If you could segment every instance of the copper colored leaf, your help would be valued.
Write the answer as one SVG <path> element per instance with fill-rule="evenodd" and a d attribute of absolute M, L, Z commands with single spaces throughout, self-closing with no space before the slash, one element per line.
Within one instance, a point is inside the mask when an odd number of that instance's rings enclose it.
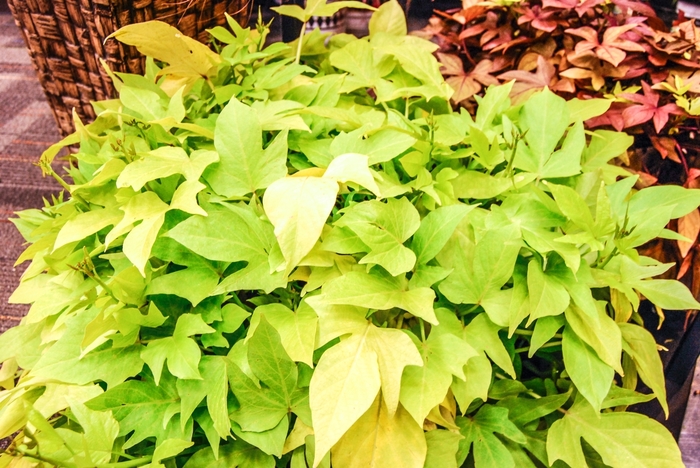
<path fill-rule="evenodd" d="M 678 219 L 678 233 L 686 237 L 692 241 L 688 242 L 678 240 L 678 246 L 681 253 L 682 257 L 686 257 L 694 244 L 700 231 L 700 213 L 698 210 L 694 210 L 687 215 Z"/>
<path fill-rule="evenodd" d="M 466 72 L 459 69 L 455 59 L 460 60 L 458 57 L 448 54 L 440 54 L 441 61 L 452 74 L 454 71 L 454 76 L 449 76 L 446 80 L 455 91 L 452 100 L 458 103 L 481 91 L 483 85 L 487 86 L 499 83 L 497 79 L 490 74 L 493 68 L 493 63 L 489 60 L 483 60 L 476 65 L 473 70 Z"/>
<path fill-rule="evenodd" d="M 608 62 L 616 67 L 625 59 L 627 55 L 626 51 L 639 51 L 643 52 L 644 48 L 638 44 L 622 37 L 623 35 L 637 26 L 636 24 L 629 24 L 622 26 L 610 27 L 604 30 L 602 42 L 600 41 L 598 32 L 590 26 L 586 26 L 574 29 L 572 28 L 566 30 L 567 33 L 584 39 L 576 44 L 575 49 L 577 54 L 582 54 L 592 49 L 600 59 Z"/>
<path fill-rule="evenodd" d="M 511 95 L 515 97 L 532 90 L 537 90 L 546 87 L 556 90 L 559 83 L 555 67 L 541 55 L 537 55 L 537 70 L 533 73 L 522 70 L 518 70 L 508 71 L 498 76 L 502 80 L 516 80 Z M 566 86 L 562 91 L 573 92 L 575 88 Z M 570 83 L 567 79 L 565 83 Z"/>
<path fill-rule="evenodd" d="M 651 88 L 644 80 L 642 83 L 643 90 L 643 95 L 626 93 L 621 93 L 620 96 L 633 102 L 638 103 L 625 109 L 622 114 L 625 123 L 625 127 L 631 127 L 652 120 L 657 133 L 660 133 L 668 121 L 670 114 L 677 114 L 683 112 L 674 104 L 667 104 L 659 107 L 659 101 L 660 95 L 651 89 Z"/>
<path fill-rule="evenodd" d="M 668 158 L 680 164 L 681 161 L 676 151 L 676 141 L 671 137 L 667 137 L 651 136 L 650 138 L 653 145 L 661 155 L 662 158 Z"/>
<path fill-rule="evenodd" d="M 556 17 L 556 11 L 544 11 L 540 6 L 536 5 L 530 8 L 526 6 L 521 9 L 522 14 L 517 21 L 518 25 L 521 25 L 529 23 L 536 29 L 551 33 L 556 29 L 559 24 L 564 24 L 565 26 L 567 22 L 563 22 Z"/>

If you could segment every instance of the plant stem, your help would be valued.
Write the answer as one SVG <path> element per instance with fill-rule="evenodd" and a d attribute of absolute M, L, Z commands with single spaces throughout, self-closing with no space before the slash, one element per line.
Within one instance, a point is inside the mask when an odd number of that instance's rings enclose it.
<path fill-rule="evenodd" d="M 72 463 L 64 462 L 47 457 L 43 456 L 38 453 L 35 454 L 29 451 L 26 451 L 16 446 L 15 451 L 21 454 L 26 457 L 50 464 L 57 467 L 77 468 L 77 465 Z"/>
<path fill-rule="evenodd" d="M 42 163 L 44 162 L 38 164 L 41 168 L 44 173 L 52 176 L 62 187 L 65 191 L 81 204 L 85 206 L 85 208 L 89 209 L 89 205 L 80 195 L 72 193 L 70 187 L 66 181 L 58 175 L 48 163 Z"/>
<path fill-rule="evenodd" d="M 557 341 L 553 342 L 547 343 L 543 345 L 538 349 L 550 348 L 551 347 L 561 346 L 562 342 L 560 341 Z M 529 351 L 530 347 L 528 345 L 527 347 L 518 348 L 513 352 L 517 353 L 520 353 Z"/>
<path fill-rule="evenodd" d="M 463 316 L 467 315 L 475 311 L 480 305 L 481 304 L 473 304 L 472 306 L 463 313 L 459 315 Z"/>
<path fill-rule="evenodd" d="M 252 309 L 244 304 L 242 302 L 235 292 L 231 296 L 231 297 L 237 305 L 247 311 L 252 313 Z"/>
<path fill-rule="evenodd" d="M 425 328 L 423 319 L 419 318 L 420 327 L 421 337 L 421 341 L 424 342 L 426 341 Z"/>
<path fill-rule="evenodd" d="M 305 35 L 306 29 L 306 22 L 303 22 L 298 43 L 295 62 L 297 64 L 299 64 L 301 55 L 303 39 Z"/>
<path fill-rule="evenodd" d="M 401 329 L 403 325 L 404 318 L 404 314 L 402 313 L 400 313 L 396 325 L 396 327 L 397 329 Z"/>
<path fill-rule="evenodd" d="M 611 252 L 604 258 L 601 264 L 598 268 L 603 269 L 612 259 L 618 251 L 618 249 L 616 245 Z"/>

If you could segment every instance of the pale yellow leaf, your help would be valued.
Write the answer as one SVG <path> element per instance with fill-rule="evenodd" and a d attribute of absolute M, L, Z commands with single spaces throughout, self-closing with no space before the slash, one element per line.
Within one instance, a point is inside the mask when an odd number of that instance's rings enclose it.
<path fill-rule="evenodd" d="M 399 406 L 397 411 L 392 414 L 385 405 L 382 398 L 378 396 L 370 408 L 350 429 L 333 449 L 332 454 L 333 468 L 423 468 L 427 452 L 427 445 L 422 428 L 416 424 L 406 410 Z"/>
<path fill-rule="evenodd" d="M 377 356 L 368 344 L 369 323 L 364 334 L 352 336 L 327 350 L 322 356 L 311 379 L 309 393 L 309 400 L 315 434 L 315 445 L 314 468 L 318 465 L 325 455 L 363 414 L 369 409 L 378 393 L 381 385 Z"/>
<path fill-rule="evenodd" d="M 267 189 L 263 198 L 263 204 L 266 214 L 275 228 L 274 232 L 286 262 L 286 271 L 290 272 L 308 254 L 319 239 L 326 221 L 332 210 L 339 188 L 338 183 L 332 179 L 316 177 L 287 177 L 273 182 Z"/>
<path fill-rule="evenodd" d="M 178 187 L 173 195 L 170 206 L 170 209 L 178 209 L 191 214 L 204 216 L 208 216 L 207 212 L 198 205 L 197 198 L 197 194 L 207 186 L 196 180 L 187 180 Z"/>
<path fill-rule="evenodd" d="M 151 21 L 147 22 L 131 24 L 120 29 L 111 35 L 123 43 L 134 46 L 143 54 L 170 64 L 162 73 L 167 72 L 185 77 L 196 78 L 206 75 L 211 69 L 222 61 L 221 57 L 203 44 L 183 34 L 178 30 L 164 22 L 158 21 Z M 182 84 L 176 88 L 181 88 Z M 177 91 L 173 89 L 173 94 Z"/>
<path fill-rule="evenodd" d="M 369 167 L 369 157 L 367 156 L 355 153 L 346 153 L 333 159 L 325 173 L 323 178 L 329 178 L 343 183 L 352 182 L 356 183 L 365 187 L 380 198 L 380 190 L 375 181 Z"/>
<path fill-rule="evenodd" d="M 126 256 L 145 278 L 145 267 L 150 257 L 151 250 L 156 240 L 159 231 L 165 219 L 165 212 L 164 212 L 150 218 L 143 220 L 140 224 L 130 231 L 124 241 L 123 247 L 123 251 Z"/>
<path fill-rule="evenodd" d="M 393 416 L 398 407 L 399 403 L 401 380 L 404 369 L 407 365 L 423 366 L 423 360 L 415 345 L 408 335 L 399 330 L 390 328 L 379 328 L 372 326 L 368 338 L 369 347 L 377 354 L 382 387 L 382 393 L 389 415 Z"/>

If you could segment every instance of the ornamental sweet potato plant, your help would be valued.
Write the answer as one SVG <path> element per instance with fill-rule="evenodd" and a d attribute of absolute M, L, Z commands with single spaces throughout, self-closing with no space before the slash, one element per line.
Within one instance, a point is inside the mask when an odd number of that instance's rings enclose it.
<path fill-rule="evenodd" d="M 697 136 L 700 125 L 700 31 L 694 21 L 685 19 L 682 14 L 669 31 L 650 6 L 640 0 L 584 1 L 537 0 L 510 2 L 464 0 L 461 9 L 437 15 L 420 35 L 435 40 L 440 46 L 439 56 L 447 80 L 455 90 L 452 101 L 474 111 L 474 96 L 482 94 L 487 86 L 514 80 L 513 95 L 516 102 L 545 87 L 568 99 L 606 99 L 598 103 L 607 111 L 586 121 L 586 128 L 625 130 L 636 138 L 628 153 L 620 162 L 641 176 L 638 185 L 673 184 L 697 188 L 700 171 L 700 147 Z M 697 240 L 700 229 L 700 212 L 693 211 L 670 227 L 685 237 L 663 242 L 657 241 L 645 247 L 645 252 L 665 262 L 678 262 L 667 274 L 683 279 L 696 297 L 700 294 L 700 276 Z"/>
<path fill-rule="evenodd" d="M 372 17 L 369 37 L 306 35 L 300 44 L 265 44 L 266 27 L 213 29 L 217 53 L 159 22 L 128 26 L 115 36 L 149 56 L 146 76 L 114 74 L 119 99 L 96 103 L 99 117 L 47 151 L 40 164 L 66 188 L 42 209 L 22 211 L 14 222 L 29 244 L 17 262 L 31 261 L 11 302 L 31 304 L 23 323 L 0 336 L 0 437 L 13 437 L 0 459 L 0 467 L 148 467 L 339 468 L 559 467 L 672 468 L 684 466 L 672 435 L 655 420 L 623 410 L 629 405 L 655 398 L 667 409 L 662 367 L 656 344 L 637 313 L 641 294 L 663 309 L 700 308 L 686 287 L 676 280 L 654 279 L 672 266 L 638 254 L 637 247 L 668 232 L 665 225 L 699 207 L 700 191 L 669 185 L 634 190 L 637 178 L 609 163 L 633 142 L 630 136 L 605 129 L 586 133 L 582 122 L 602 112 L 585 101 L 567 101 L 545 89 L 519 104 L 511 103 L 512 84 L 489 87 L 474 116 L 450 109 L 451 89 L 441 76 L 433 44 L 406 33 L 405 21 L 397 1 L 384 4 Z M 67 178 L 53 172 L 49 163 L 64 145 L 80 146 L 67 164 Z M 654 393 L 636 392 L 640 380 Z"/>

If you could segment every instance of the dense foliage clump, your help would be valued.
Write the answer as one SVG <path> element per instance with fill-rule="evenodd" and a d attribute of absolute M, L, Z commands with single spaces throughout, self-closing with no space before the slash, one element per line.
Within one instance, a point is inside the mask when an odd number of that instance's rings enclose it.
<path fill-rule="evenodd" d="M 407 468 L 589 466 L 672 468 L 683 466 L 673 437 L 656 421 L 624 411 L 626 405 L 657 398 L 666 409 L 664 379 L 656 344 L 636 313 L 642 295 L 667 310 L 700 307 L 685 287 L 677 281 L 653 279 L 671 267 L 639 254 L 636 247 L 668 233 L 666 224 L 698 208 L 700 192 L 674 186 L 633 189 L 637 179 L 608 162 L 627 150 L 633 138 L 607 129 L 585 133 L 583 123 L 606 110 L 583 100 L 566 101 L 546 89 L 515 105 L 511 101 L 512 84 L 490 87 L 473 116 L 450 109 L 451 88 L 442 79 L 433 44 L 408 34 L 399 3 L 388 2 L 373 15 L 369 37 L 307 35 L 301 43 L 264 46 L 267 29 L 213 29 L 219 47 L 216 53 L 158 22 L 128 26 L 116 38 L 150 56 L 146 76 L 114 75 L 120 99 L 96 103 L 100 117 L 45 153 L 41 166 L 64 184 L 67 193 L 38 210 L 22 211 L 15 223 L 30 245 L 18 261 L 32 261 L 11 301 L 32 305 L 22 324 L 0 336 L 0 438 L 17 433 L 0 466 L 124 467 L 403 467 Z M 80 144 L 67 169 L 71 184 L 52 172 L 50 163 L 61 147 Z M 326 11 L 324 2 L 311 2 L 297 16 Z M 640 379 L 654 394 L 636 392 Z"/>
<path fill-rule="evenodd" d="M 601 99 L 601 114 L 585 121 L 586 129 L 598 128 L 628 132 L 636 137 L 634 144 L 619 161 L 641 177 L 636 185 L 673 184 L 696 188 L 700 185 L 700 145 L 697 138 L 700 122 L 700 30 L 695 22 L 681 16 L 670 31 L 658 17 L 651 7 L 639 0 L 583 1 L 538 0 L 509 2 L 464 0 L 462 8 L 435 16 L 421 35 L 437 42 L 441 46 L 438 53 L 447 80 L 455 90 L 452 100 L 474 111 L 474 96 L 482 94 L 486 86 L 516 80 L 511 96 L 519 103 L 530 94 L 545 87 L 566 98 Z M 662 261 L 679 263 L 669 273 L 684 280 L 696 297 L 700 294 L 700 274 L 695 273 L 693 265 L 699 263 L 697 239 L 700 228 L 700 212 L 693 211 L 670 226 L 685 238 L 665 242 L 657 241 L 645 248 L 645 252 Z"/>

